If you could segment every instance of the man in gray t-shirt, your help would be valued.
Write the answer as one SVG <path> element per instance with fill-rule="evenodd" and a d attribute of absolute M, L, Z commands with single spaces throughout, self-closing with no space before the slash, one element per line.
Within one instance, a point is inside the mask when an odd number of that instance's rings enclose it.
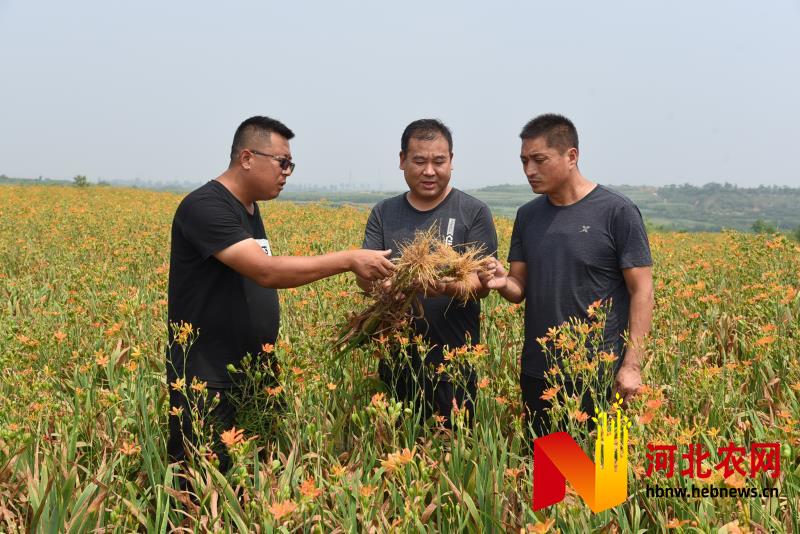
<path fill-rule="evenodd" d="M 618 355 L 614 388 L 626 399 L 634 395 L 641 384 L 641 342 L 650 330 L 653 309 L 652 262 L 645 228 L 638 208 L 624 196 L 587 180 L 578 169 L 578 138 L 574 125 L 565 117 L 547 114 L 536 118 L 527 124 L 520 135 L 522 139 L 521 160 L 533 192 L 542 194 L 518 209 L 512 235 L 509 255 L 510 269 L 507 273 L 499 262 L 495 262 L 494 271 L 480 278 L 486 287 L 496 289 L 508 300 L 517 303 L 525 300 L 525 334 L 520 381 L 523 399 L 537 436 L 548 432 L 546 411 L 550 404 L 540 397 L 549 386 L 545 379 L 546 370 L 562 362 L 549 360 L 537 339 L 545 337 L 547 330 L 573 318 L 588 320 L 588 307 L 598 300 L 612 303 L 606 321 L 601 350 Z M 584 412 L 594 415 L 590 396 L 586 395 L 582 403 Z M 626 348 L 623 335 L 629 330 L 630 343 Z M 567 389 L 575 389 L 575 384 L 567 384 Z"/>
<path fill-rule="evenodd" d="M 452 159 L 452 138 L 449 129 L 438 120 L 424 119 L 409 124 L 401 139 L 400 165 L 409 188 L 408 192 L 382 201 L 373 208 L 366 226 L 363 248 L 377 250 L 391 249 L 393 258 L 397 256 L 401 245 L 414 239 L 415 232 L 436 228 L 440 236 L 457 250 L 469 245 L 483 247 L 484 255 L 496 255 L 497 239 L 491 214 L 486 204 L 449 185 Z M 444 362 L 444 350 L 480 343 L 479 317 L 481 304 L 476 298 L 461 304 L 456 297 L 468 289 L 481 298 L 490 291 L 482 287 L 477 275 L 473 273 L 468 287 L 458 284 L 441 285 L 436 294 L 430 294 L 421 300 L 424 316 L 414 320 L 415 334 L 421 335 L 429 349 L 426 354 L 420 354 L 417 345 L 410 346 L 410 362 L 395 354 L 392 361 L 382 360 L 379 367 L 380 376 L 396 398 L 413 402 L 420 408 L 425 419 L 434 412 L 445 418 L 444 425 L 450 428 L 450 413 L 454 402 L 472 414 L 475 391 L 475 377 L 472 368 L 460 369 L 460 384 L 446 373 L 437 373 L 436 368 Z M 360 279 L 358 284 L 366 290 L 369 285 Z"/>

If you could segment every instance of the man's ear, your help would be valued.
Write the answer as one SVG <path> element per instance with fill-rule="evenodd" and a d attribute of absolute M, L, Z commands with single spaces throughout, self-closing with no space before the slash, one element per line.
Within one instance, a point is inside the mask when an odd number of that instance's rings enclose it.
<path fill-rule="evenodd" d="M 569 162 L 572 166 L 577 167 L 578 160 L 579 154 L 578 149 L 575 147 L 571 147 L 573 148 L 568 149 L 567 154 Z"/>
<path fill-rule="evenodd" d="M 242 150 L 239 154 L 238 161 L 239 165 L 244 169 L 249 170 L 252 164 L 253 154 L 246 150 Z"/>
<path fill-rule="evenodd" d="M 405 165 L 406 157 L 402 149 L 399 153 L 399 158 L 400 164 L 399 162 L 399 167 L 401 170 L 405 170 Z"/>

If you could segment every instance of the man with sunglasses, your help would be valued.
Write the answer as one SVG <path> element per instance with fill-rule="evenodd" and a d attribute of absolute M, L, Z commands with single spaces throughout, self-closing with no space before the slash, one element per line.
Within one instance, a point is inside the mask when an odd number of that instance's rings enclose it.
<path fill-rule="evenodd" d="M 295 287 L 347 271 L 370 281 L 387 277 L 394 267 L 387 257 L 391 251 L 351 250 L 306 257 L 274 255 L 264 228 L 257 201 L 277 198 L 294 168 L 289 143 L 294 133 L 278 120 L 256 115 L 244 121 L 234 135 L 229 168 L 219 176 L 187 195 L 178 207 L 173 221 L 168 294 L 169 341 L 167 368 L 171 404 L 169 454 L 174 462 L 185 459 L 184 439 L 194 442 L 191 414 L 195 407 L 199 410 L 211 409 L 213 431 L 216 436 L 233 426 L 236 414 L 229 395 L 236 392 L 237 378 L 229 372 L 230 365 L 238 369 L 245 354 L 259 355 L 277 341 L 280 317 L 277 289 Z M 222 469 L 227 469 L 229 460 L 218 441 L 215 449 L 220 458 Z M 192 324 L 193 339 L 189 340 L 189 329 L 181 324 Z"/>

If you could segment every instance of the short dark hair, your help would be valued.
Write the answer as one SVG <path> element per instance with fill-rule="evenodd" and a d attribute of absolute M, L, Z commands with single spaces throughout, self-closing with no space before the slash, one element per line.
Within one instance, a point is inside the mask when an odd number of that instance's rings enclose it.
<path fill-rule="evenodd" d="M 289 128 L 279 121 L 265 116 L 253 116 L 242 122 L 237 129 L 234 136 L 231 151 L 231 162 L 235 161 L 242 150 L 250 148 L 255 139 L 260 138 L 270 141 L 270 134 L 274 132 L 289 140 L 293 138 L 294 134 Z"/>
<path fill-rule="evenodd" d="M 570 148 L 574 148 L 578 149 L 579 143 L 577 130 L 572 122 L 567 118 L 561 115 L 555 114 L 542 114 L 531 120 L 524 126 L 520 134 L 520 138 L 524 140 L 544 137 L 549 147 L 556 149 L 562 154 Z"/>
<path fill-rule="evenodd" d="M 451 153 L 453 148 L 452 134 L 449 128 L 443 122 L 438 119 L 422 119 L 411 122 L 405 129 L 401 137 L 401 152 L 407 152 L 410 139 L 413 138 L 421 140 L 432 140 L 441 135 L 446 139 Z"/>

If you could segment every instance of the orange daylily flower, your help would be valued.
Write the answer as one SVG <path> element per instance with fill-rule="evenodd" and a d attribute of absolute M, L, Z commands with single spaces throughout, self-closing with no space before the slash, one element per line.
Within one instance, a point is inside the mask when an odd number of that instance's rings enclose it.
<path fill-rule="evenodd" d="M 557 386 L 546 389 L 540 397 L 540 399 L 548 401 L 553 399 L 561 388 L 560 386 Z"/>
<path fill-rule="evenodd" d="M 300 486 L 300 491 L 303 496 L 308 497 L 313 499 L 317 497 L 323 493 L 323 491 L 315 485 L 314 477 L 309 476 Z"/>
<path fill-rule="evenodd" d="M 659 399 L 654 399 L 647 402 L 646 406 L 652 410 L 656 410 L 662 406 L 663 404 L 663 400 Z"/>
<path fill-rule="evenodd" d="M 199 393 L 204 393 L 202 392 L 206 391 L 207 386 L 207 382 L 194 379 L 191 385 L 191 389 Z"/>
<path fill-rule="evenodd" d="M 270 386 L 265 387 L 265 392 L 270 396 L 275 396 L 279 394 L 283 391 L 283 387 L 279 385 L 274 387 L 268 387 Z"/>
<path fill-rule="evenodd" d="M 175 391 L 180 391 L 184 388 L 185 384 L 185 378 L 181 377 L 177 378 L 174 382 L 170 384 L 170 387 Z"/>
<path fill-rule="evenodd" d="M 132 442 L 124 441 L 122 445 L 119 449 L 122 454 L 128 456 L 132 456 L 141 452 L 141 446 L 138 445 L 134 439 Z"/>
<path fill-rule="evenodd" d="M 573 412 L 573 416 L 578 423 L 583 423 L 587 421 L 589 417 L 589 415 L 582 411 L 578 410 L 577 410 Z"/>
<path fill-rule="evenodd" d="M 755 345 L 758 346 L 764 346 L 772 344 L 775 340 L 776 338 L 773 336 L 765 336 L 756 341 Z"/>
<path fill-rule="evenodd" d="M 389 453 L 386 460 L 382 460 L 381 464 L 384 469 L 389 472 L 392 473 L 401 467 L 411 462 L 415 454 L 415 450 L 409 450 L 408 448 L 404 448 L 401 452 L 393 453 Z"/>
<path fill-rule="evenodd" d="M 649 410 L 644 414 L 638 417 L 638 420 L 640 424 L 646 425 L 650 423 L 653 419 L 655 415 L 655 411 Z"/>
<path fill-rule="evenodd" d="M 528 532 L 531 532 L 537 534 L 544 534 L 550 531 L 550 529 L 555 525 L 555 519 L 546 519 L 544 522 L 539 522 L 532 526 L 527 527 Z"/>
<path fill-rule="evenodd" d="M 228 430 L 223 432 L 220 436 L 220 441 L 227 446 L 226 447 L 230 448 L 244 441 L 243 435 L 244 431 L 243 429 L 237 429 L 234 427 L 232 427 Z"/>
<path fill-rule="evenodd" d="M 285 501 L 277 502 L 272 504 L 267 508 L 270 513 L 274 516 L 277 521 L 284 517 L 289 515 L 297 509 L 297 505 L 291 500 L 283 500 Z"/>

